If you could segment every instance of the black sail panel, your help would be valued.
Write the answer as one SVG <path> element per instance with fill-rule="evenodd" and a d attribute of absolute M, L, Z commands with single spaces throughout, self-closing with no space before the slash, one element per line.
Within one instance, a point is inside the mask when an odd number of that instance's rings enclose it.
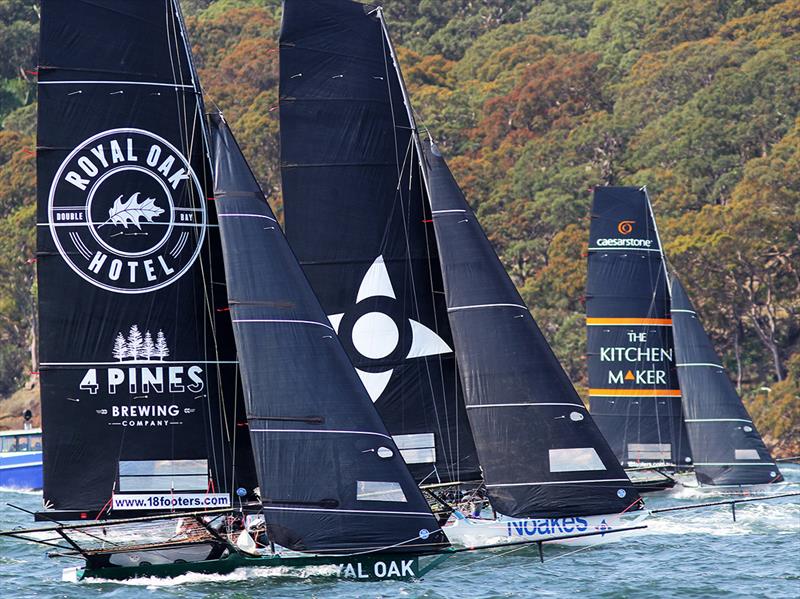
<path fill-rule="evenodd" d="M 218 117 L 212 117 L 216 205 L 222 237 L 231 310 L 244 385 L 249 428 L 256 459 L 264 513 L 271 540 L 294 550 L 318 552 L 391 550 L 401 552 L 446 545 L 446 539 L 360 381 L 226 124 Z"/>
<path fill-rule="evenodd" d="M 347 0 L 287 0 L 284 5 L 280 53 L 280 108 L 282 185 L 287 236 L 352 361 L 417 480 L 429 483 L 481 479 L 456 370 L 435 244 L 428 234 L 429 215 L 399 79 L 377 13 L 373 8 Z"/>
<path fill-rule="evenodd" d="M 249 453 L 237 447 L 244 473 L 234 480 L 230 468 L 234 460 L 236 377 L 232 329 L 215 310 L 226 303 L 224 279 L 219 248 L 206 207 L 210 175 L 200 121 L 202 107 L 176 4 L 171 0 L 149 2 L 48 0 L 42 1 L 38 106 L 38 272 L 45 506 L 61 510 L 98 510 L 111 507 L 112 492 L 123 499 L 136 495 L 145 503 L 113 504 L 117 510 L 223 506 L 235 486 L 255 487 Z M 192 495 L 185 504 L 170 503 L 184 492 Z"/>
<path fill-rule="evenodd" d="M 620 461 L 631 466 L 642 463 L 667 463 L 691 465 L 691 456 L 682 421 L 680 392 L 675 366 L 666 272 L 657 231 L 645 190 L 633 187 L 599 187 L 595 189 L 591 217 L 586 300 L 588 339 L 588 360 L 590 407 L 593 416 Z"/>
<path fill-rule="evenodd" d="M 436 147 L 424 143 L 434 227 L 442 265 L 448 309 L 470 419 L 490 499 L 497 512 L 514 517 L 552 517 L 619 513 L 637 502 L 638 495 L 566 375 L 500 261 Z"/>
<path fill-rule="evenodd" d="M 783 477 L 728 376 L 685 290 L 677 277 L 671 275 L 672 314 L 678 375 L 682 392 L 683 409 L 687 431 L 692 448 L 696 477 L 701 485 L 739 485 L 762 484 L 782 481 Z"/>

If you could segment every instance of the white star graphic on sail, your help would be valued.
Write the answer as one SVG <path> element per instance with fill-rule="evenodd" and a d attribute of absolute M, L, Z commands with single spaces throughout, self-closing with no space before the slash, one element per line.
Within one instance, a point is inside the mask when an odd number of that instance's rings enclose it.
<path fill-rule="evenodd" d="M 353 346 L 365 358 L 377 360 L 389 355 L 396 349 L 400 339 L 400 334 L 397 324 L 388 314 L 375 311 L 361 315 L 352 327 L 352 336 Z M 397 299 L 382 255 L 377 257 L 363 278 L 356 297 L 356 303 L 374 297 L 385 297 Z M 416 320 L 408 319 L 411 327 L 412 341 L 406 359 L 451 353 L 452 349 L 436 332 Z M 378 372 L 369 372 L 355 368 L 373 402 L 377 401 L 388 385 L 394 369 Z M 327 316 L 338 335 L 340 325 L 345 313 L 340 313 Z"/>

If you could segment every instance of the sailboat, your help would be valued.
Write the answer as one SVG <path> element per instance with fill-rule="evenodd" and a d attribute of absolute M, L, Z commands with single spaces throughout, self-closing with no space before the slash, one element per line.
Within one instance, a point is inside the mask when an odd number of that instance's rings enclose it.
<path fill-rule="evenodd" d="M 77 0 L 44 0 L 42 8 L 42 58 L 47 66 L 40 69 L 39 244 L 43 367 L 43 399 L 50 414 L 45 421 L 45 496 L 62 512 L 99 504 L 100 492 L 111 492 L 111 513 L 142 504 L 150 513 L 197 505 L 192 511 L 99 521 L 110 509 L 103 505 L 91 521 L 64 525 L 53 512 L 42 515 L 56 526 L 0 533 L 60 549 L 55 555 L 84 558 L 85 566 L 67 571 L 71 580 L 177 576 L 188 572 L 226 573 L 240 567 L 327 568 L 330 574 L 356 579 L 405 579 L 419 576 L 455 552 L 388 431 L 306 278 L 222 116 L 207 118 L 177 1 L 137 4 L 114 0 L 88 5 Z M 209 341 L 195 351 L 220 352 L 221 330 L 205 326 L 209 318 L 228 320 L 236 343 L 229 375 L 216 363 L 216 389 L 241 379 L 245 426 L 250 442 L 248 452 L 259 486 L 237 488 L 238 509 L 232 509 L 230 495 L 209 488 L 197 493 L 183 492 L 206 480 L 209 451 L 194 434 L 206 431 L 183 407 L 184 391 L 194 394 L 192 406 L 203 405 L 212 387 L 205 368 L 183 359 L 193 340 Z M 59 351 L 90 348 L 102 355 L 104 335 L 136 312 L 138 333 L 114 337 L 113 360 L 92 362 L 83 377 L 84 362 L 65 361 Z M 71 429 L 51 416 L 65 400 L 80 405 L 82 422 Z M 53 462 L 67 470 L 66 458 L 76 460 L 81 472 L 55 473 Z M 222 305 L 202 295 L 218 289 L 225 295 Z M 240 465 L 231 458 L 230 480 L 236 480 Z M 71 400 L 71 380 L 85 394 Z M 82 450 L 91 455 L 92 464 L 75 459 Z M 218 390 L 213 398 L 217 409 L 225 405 Z M 79 291 L 82 302 L 63 301 Z M 579 537 L 601 534 L 590 531 L 566 536 Z M 208 335 L 189 335 L 197 326 Z M 166 424 L 155 418 L 163 407 Z M 183 304 L 178 293 L 193 294 Z"/>
<path fill-rule="evenodd" d="M 753 423 L 702 326 L 684 288 L 668 267 L 646 188 L 629 187 L 599 187 L 595 190 L 590 234 L 587 312 L 591 408 L 621 461 L 628 466 L 663 467 L 686 471 L 688 466 L 700 487 L 747 489 L 782 481 L 782 476 Z"/>
<path fill-rule="evenodd" d="M 422 143 L 381 9 L 346 0 L 286 1 L 281 40 L 281 115 L 283 195 L 288 238 L 368 389 L 379 374 L 387 378 L 370 393 L 395 440 L 410 432 L 431 435 L 438 453 L 443 410 L 467 415 L 469 423 L 458 421 L 459 440 L 474 442 L 483 478 L 480 494 L 467 496 L 492 505 L 492 517 L 467 518 L 456 509 L 446 529 L 450 540 L 467 545 L 489 539 L 543 539 L 569 532 L 608 529 L 638 509 L 641 500 L 589 415 L 502 266 L 437 150 Z M 423 429 L 407 429 L 406 409 L 436 417 Z M 445 404 L 431 400 L 447 376 L 456 395 L 445 393 Z M 417 334 L 425 340 L 425 350 L 416 351 Z"/>
<path fill-rule="evenodd" d="M 588 367 L 590 410 L 620 463 L 634 476 L 653 468 L 670 473 L 692 467 L 692 457 L 681 412 L 681 395 L 676 367 L 667 273 L 662 248 L 645 189 L 630 187 L 596 187 L 591 215 L 586 298 L 588 344 Z M 656 480 L 648 490 L 656 490 L 675 485 L 671 476 Z"/>

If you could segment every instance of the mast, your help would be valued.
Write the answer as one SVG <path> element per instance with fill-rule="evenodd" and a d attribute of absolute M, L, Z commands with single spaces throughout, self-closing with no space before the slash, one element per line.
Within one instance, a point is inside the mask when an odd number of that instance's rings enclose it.
<path fill-rule="evenodd" d="M 673 273 L 671 280 L 672 296 L 672 313 L 678 376 L 682 392 L 682 403 L 686 426 L 694 458 L 695 474 L 700 485 L 718 486 L 765 484 L 780 482 L 783 477 L 740 398 L 708 336 L 682 284 Z"/>
<path fill-rule="evenodd" d="M 400 553 L 446 547 L 448 543 L 340 343 L 223 118 L 214 115 L 212 122 L 215 164 L 215 191 L 222 235 L 232 317 L 243 374 L 249 426 L 260 483 L 262 508 L 271 541 L 289 549 L 316 553 L 389 551 Z"/>
<path fill-rule="evenodd" d="M 480 481 L 480 471 L 457 374 L 428 202 L 421 176 L 413 116 L 378 9 L 347 0 L 286 0 L 281 35 L 281 162 L 286 234 L 361 379 L 419 483 Z"/>
<path fill-rule="evenodd" d="M 630 187 L 597 187 L 594 193 L 590 231 L 586 301 L 590 405 L 593 416 L 620 461 L 625 465 L 664 464 L 691 465 L 691 457 L 682 420 L 679 389 L 675 367 L 666 266 L 661 244 L 645 189 Z"/>
<path fill-rule="evenodd" d="M 657 221 L 655 217 L 647 188 L 647 185 L 641 187 L 641 190 L 644 194 L 648 211 L 653 227 L 655 238 L 658 248 L 663 270 L 664 276 L 667 283 L 667 289 L 671 294 L 671 280 L 669 274 L 669 270 L 667 266 L 666 257 L 658 230 Z"/>
<path fill-rule="evenodd" d="M 205 205 L 210 194 L 210 169 L 202 129 L 201 102 L 179 13 L 173 0 L 143 3 L 108 0 L 101 3 L 45 0 L 42 4 L 39 82 L 37 233 L 42 401 L 44 428 L 44 499 L 47 507 L 75 516 L 77 512 L 118 516 L 126 511 L 165 511 L 182 504 L 192 510 L 205 496 L 220 506 L 230 502 L 235 425 L 231 417 L 236 396 L 236 359 L 231 327 L 216 310 L 225 306 L 224 285 L 213 292 L 212 279 L 222 266 L 214 218 Z M 237 480 L 250 494 L 256 479 L 243 458 Z"/>
<path fill-rule="evenodd" d="M 470 420 L 484 474 L 489 498 L 496 512 L 511 517 L 561 517 L 618 513 L 634 507 L 640 498 L 576 392 L 493 249 L 437 148 L 432 143 L 425 156 L 431 188 L 432 213 L 444 279 L 448 309 Z"/>

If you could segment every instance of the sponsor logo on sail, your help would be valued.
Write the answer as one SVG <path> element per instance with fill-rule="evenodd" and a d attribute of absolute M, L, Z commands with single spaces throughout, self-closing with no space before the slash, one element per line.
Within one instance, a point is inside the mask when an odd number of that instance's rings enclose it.
<path fill-rule="evenodd" d="M 365 274 L 358 290 L 355 303 L 347 312 L 329 315 L 329 319 L 356 364 L 356 370 L 374 403 L 377 401 L 390 382 L 394 369 L 385 367 L 386 362 L 452 353 L 452 349 L 437 333 L 417 320 L 401 318 L 402 305 L 397 300 L 387 267 L 382 256 L 378 256 Z"/>
<path fill-rule="evenodd" d="M 196 397 L 205 390 L 204 370 L 200 365 L 163 363 L 170 353 L 165 334 L 159 329 L 154 336 L 149 330 L 143 331 L 134 323 L 125 336 L 120 331 L 115 338 L 111 352 L 115 361 L 119 362 L 119 367 L 99 368 L 89 368 L 84 374 L 78 388 L 92 396 L 102 395 L 112 400 L 112 405 L 94 410 L 98 415 L 109 417 L 108 424 L 113 426 L 130 427 L 163 427 L 183 424 L 182 417 L 193 414 L 197 408 L 180 406 L 174 400 L 187 392 Z M 163 397 L 168 397 L 172 400 L 169 404 L 159 400 Z"/>
<path fill-rule="evenodd" d="M 205 233 L 206 220 L 205 197 L 199 181 L 188 160 L 177 148 L 161 137 L 145 130 L 124 128 L 109 130 L 93 136 L 76 147 L 60 165 L 50 188 L 48 209 L 49 227 L 59 253 L 74 272 L 93 285 L 113 292 L 129 294 L 150 292 L 167 286 L 185 274 L 198 257 Z"/>
<path fill-rule="evenodd" d="M 618 223 L 617 229 L 620 234 L 627 235 L 631 233 L 633 229 L 633 225 L 636 222 L 632 220 L 623 220 Z"/>

